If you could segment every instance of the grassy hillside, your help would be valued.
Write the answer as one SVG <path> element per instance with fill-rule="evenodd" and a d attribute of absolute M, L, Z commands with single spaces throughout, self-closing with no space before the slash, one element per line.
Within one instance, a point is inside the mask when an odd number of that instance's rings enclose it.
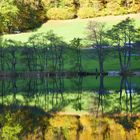
<path fill-rule="evenodd" d="M 89 19 L 82 19 L 64 20 L 59 20 L 55 21 L 51 20 L 44 24 L 39 28 L 35 30 L 25 33 L 16 34 L 6 35 L 5 34 L 4 39 L 11 39 L 19 41 L 26 42 L 30 36 L 36 33 L 41 33 L 46 32 L 50 30 L 51 30 L 55 31 L 53 32 L 60 36 L 63 37 L 64 40 L 68 42 L 74 38 L 74 37 L 78 37 L 82 38 L 86 37 L 86 27 L 89 21 L 92 20 L 98 21 L 106 23 L 106 27 L 109 28 L 113 25 L 124 19 L 128 17 L 134 18 L 136 21 L 136 26 L 139 27 L 140 27 L 140 14 L 129 14 L 131 15 L 117 16 L 112 16 L 100 17 Z"/>

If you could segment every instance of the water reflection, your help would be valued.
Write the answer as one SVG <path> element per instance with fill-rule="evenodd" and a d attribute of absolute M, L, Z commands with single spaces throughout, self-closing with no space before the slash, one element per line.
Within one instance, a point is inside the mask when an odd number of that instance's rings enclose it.
<path fill-rule="evenodd" d="M 40 108 L 48 112 L 69 111 L 79 111 L 92 112 L 98 116 L 99 114 L 114 113 L 119 113 L 123 112 L 128 113 L 139 113 L 140 110 L 136 107 L 140 104 L 138 103 L 139 95 L 139 78 L 133 77 L 121 77 L 113 78 L 102 75 L 98 77 L 79 77 L 81 76 L 76 77 L 66 78 L 60 75 L 58 75 L 52 78 L 41 78 L 13 79 L 0 79 L 0 95 L 1 105 L 6 105 L 10 106 L 13 105 L 18 107 L 25 106 L 32 106 Z M 109 83 L 112 83 L 112 87 L 109 86 Z"/>
<path fill-rule="evenodd" d="M 140 118 L 138 115 L 140 111 L 139 107 L 140 105 L 139 101 L 140 97 L 139 93 L 140 89 L 139 87 L 140 81 L 138 77 L 109 77 L 101 75 L 98 77 L 91 76 L 87 77 L 75 77 L 67 78 L 58 74 L 57 76 L 50 78 L 22 78 L 0 79 L 0 139 L 19 140 L 17 139 L 29 140 L 33 139 L 38 140 L 85 140 L 85 139 L 90 140 L 96 139 L 97 140 L 130 140 L 133 138 L 139 140 L 140 134 L 139 126 L 140 124 Z"/>
<path fill-rule="evenodd" d="M 132 111 L 132 95 L 135 93 L 133 87 L 132 89 L 131 77 L 127 78 L 129 77 L 122 77 L 120 84 L 120 106 L 122 109 L 122 96 L 123 88 L 124 88 L 126 96 L 126 101 L 125 99 L 126 105 L 126 112 L 130 111 L 131 113 Z"/>

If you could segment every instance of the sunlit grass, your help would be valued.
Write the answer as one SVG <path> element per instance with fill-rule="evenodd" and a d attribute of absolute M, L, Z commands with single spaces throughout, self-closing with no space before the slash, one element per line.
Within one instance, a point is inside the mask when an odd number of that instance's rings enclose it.
<path fill-rule="evenodd" d="M 85 38 L 86 36 L 86 29 L 87 25 L 90 20 L 94 20 L 98 21 L 103 22 L 107 25 L 106 26 L 107 29 L 113 27 L 111 26 L 126 18 L 127 17 L 131 17 L 135 19 L 136 21 L 136 26 L 139 27 L 140 25 L 140 14 L 130 14 L 132 15 L 118 16 L 111 16 L 101 17 L 90 19 L 78 19 L 58 21 L 49 21 L 41 26 L 41 27 L 33 31 L 25 33 L 18 34 L 12 35 L 5 35 L 4 38 L 7 39 L 12 39 L 18 41 L 26 42 L 30 36 L 36 33 L 47 32 L 50 30 L 53 30 L 56 35 L 63 37 L 64 40 L 68 42 L 74 38 L 75 37 Z"/>

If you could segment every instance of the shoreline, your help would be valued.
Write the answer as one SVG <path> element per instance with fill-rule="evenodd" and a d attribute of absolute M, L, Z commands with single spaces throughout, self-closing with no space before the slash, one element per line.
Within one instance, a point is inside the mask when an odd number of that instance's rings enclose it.
<path fill-rule="evenodd" d="M 0 72 L 0 79 L 13 78 L 20 78 L 24 77 L 22 78 L 26 77 L 33 78 L 31 77 L 35 78 L 50 77 L 68 77 L 81 76 L 85 77 L 83 76 L 97 76 L 97 77 L 101 75 L 104 76 L 108 76 L 112 77 L 119 76 L 140 76 L 140 71 L 132 71 L 128 73 L 124 74 L 121 74 L 120 71 L 111 71 L 105 72 L 102 74 L 94 72 L 55 72 L 39 71 L 25 71 L 27 72 L 22 71 L 20 72 Z"/>

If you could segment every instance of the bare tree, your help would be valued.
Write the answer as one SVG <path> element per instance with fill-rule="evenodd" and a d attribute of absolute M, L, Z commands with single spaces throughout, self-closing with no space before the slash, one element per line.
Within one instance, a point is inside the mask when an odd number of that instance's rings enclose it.
<path fill-rule="evenodd" d="M 96 47 L 99 61 L 99 64 L 100 74 L 103 74 L 104 72 L 104 67 L 103 62 L 104 64 L 104 57 L 103 44 L 105 41 L 105 24 L 100 22 L 92 21 L 90 21 L 87 27 L 88 33 L 88 38 L 91 42 L 92 40 L 93 47 Z"/>

